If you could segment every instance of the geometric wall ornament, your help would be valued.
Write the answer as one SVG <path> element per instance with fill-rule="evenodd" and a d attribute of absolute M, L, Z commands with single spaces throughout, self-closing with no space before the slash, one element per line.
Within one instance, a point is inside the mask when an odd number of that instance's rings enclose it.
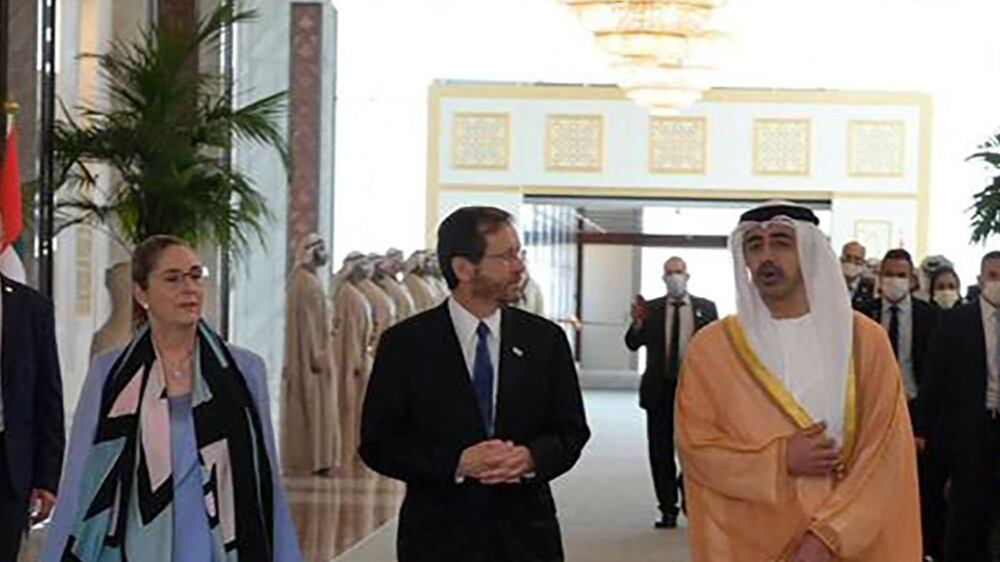
<path fill-rule="evenodd" d="M 850 120 L 848 124 L 848 175 L 855 177 L 904 177 L 905 143 L 905 124 L 903 120 L 886 121 L 864 120 Z"/>
<path fill-rule="evenodd" d="M 703 117 L 652 116 L 650 120 L 649 147 L 649 168 L 651 173 L 674 174 L 704 174 L 707 166 L 707 119 Z"/>
<path fill-rule="evenodd" d="M 810 130 L 810 119 L 754 119 L 753 156 L 754 161 L 753 172 L 759 175 L 788 175 L 805 176 L 810 174 L 810 153 L 811 149 Z"/>
<path fill-rule="evenodd" d="M 508 169 L 510 162 L 510 119 L 507 113 L 454 113 L 452 123 L 452 151 L 451 168 L 456 169 L 480 169 L 503 170 Z"/>
<path fill-rule="evenodd" d="M 92 229 L 87 226 L 78 226 L 76 230 L 75 251 L 74 260 L 76 272 L 75 300 L 75 314 L 82 316 L 89 316 L 92 312 L 93 282 L 93 250 Z"/>
<path fill-rule="evenodd" d="M 604 119 L 602 115 L 551 114 L 547 116 L 546 141 L 546 170 L 562 172 L 599 172 L 603 169 L 604 151 Z"/>

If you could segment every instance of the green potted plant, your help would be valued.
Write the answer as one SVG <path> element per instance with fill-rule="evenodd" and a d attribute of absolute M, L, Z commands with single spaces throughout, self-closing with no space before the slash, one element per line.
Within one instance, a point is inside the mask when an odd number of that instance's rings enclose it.
<path fill-rule="evenodd" d="M 972 216 L 971 222 L 972 230 L 971 240 L 975 243 L 985 242 L 987 238 L 993 234 L 1000 233 L 1000 133 L 999 131 L 978 147 L 978 151 L 967 158 L 967 160 L 974 160 L 983 162 L 988 168 L 995 170 L 995 174 L 987 185 L 973 196 L 973 204 L 971 208 Z"/>
<path fill-rule="evenodd" d="M 285 93 L 271 95 L 235 109 L 231 93 L 218 73 L 204 73 L 193 67 L 200 53 L 217 52 L 225 31 L 236 24 L 254 21 L 256 12 L 241 8 L 238 2 L 224 2 L 191 30 L 154 26 L 133 42 L 113 41 L 107 53 L 83 56 L 96 58 L 107 92 L 106 108 L 81 105 L 74 116 L 65 108 L 56 128 L 54 142 L 57 167 L 57 231 L 81 224 L 103 229 L 128 250 L 152 234 L 173 234 L 196 246 L 215 245 L 239 257 L 255 239 L 263 244 L 263 228 L 271 217 L 265 199 L 255 188 L 253 179 L 229 165 L 229 155 L 235 142 L 251 143 L 275 149 L 287 167 L 286 143 L 279 123 L 286 110 Z M 93 164 L 103 164 L 109 172 L 106 178 L 98 177 Z"/>

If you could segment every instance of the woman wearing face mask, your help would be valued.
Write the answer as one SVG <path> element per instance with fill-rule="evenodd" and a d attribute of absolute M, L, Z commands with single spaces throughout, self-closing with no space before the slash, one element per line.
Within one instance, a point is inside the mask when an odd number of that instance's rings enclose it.
<path fill-rule="evenodd" d="M 954 269 L 950 267 L 944 267 L 935 272 L 931 277 L 930 286 L 930 302 L 942 310 L 949 310 L 961 304 L 962 300 L 960 291 L 961 285 L 960 279 Z"/>
<path fill-rule="evenodd" d="M 144 321 L 127 346 L 99 356 L 92 363 L 77 406 L 60 487 L 60 495 L 41 560 L 95 562 L 134 560 L 144 562 L 301 561 L 298 546 L 276 463 L 264 364 L 259 356 L 226 343 L 201 319 L 207 272 L 186 242 L 171 236 L 153 236 L 136 247 L 132 260 L 133 295 Z"/>

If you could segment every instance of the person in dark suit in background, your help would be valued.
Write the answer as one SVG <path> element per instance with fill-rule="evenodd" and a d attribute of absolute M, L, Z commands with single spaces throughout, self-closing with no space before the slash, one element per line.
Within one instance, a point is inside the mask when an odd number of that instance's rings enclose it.
<path fill-rule="evenodd" d="M 852 307 L 856 310 L 862 311 L 871 304 L 874 294 L 874 283 L 864 276 L 866 250 L 864 246 L 856 241 L 850 241 L 843 246 L 840 257 L 841 267 L 852 301 Z"/>
<path fill-rule="evenodd" d="M 910 290 L 913 273 L 913 262 L 909 253 L 902 249 L 894 249 L 887 252 L 881 263 L 880 278 L 881 297 L 873 300 L 864 312 L 886 329 L 903 377 L 903 384 L 912 413 L 918 394 L 921 381 L 925 372 L 926 360 L 931 337 L 935 329 L 939 315 L 937 310 L 926 302 L 912 298 Z"/>
<path fill-rule="evenodd" d="M 988 536 L 998 513 L 996 506 L 1000 499 L 1000 343 L 1000 252 L 993 251 L 982 257 L 979 284 L 982 293 L 975 300 L 954 309 L 944 316 L 932 343 L 929 358 L 929 379 L 921 393 L 914 422 L 918 450 L 934 450 L 944 458 L 952 483 L 947 517 L 948 521 L 943 561 L 948 562 L 985 562 L 989 560 Z"/>
<path fill-rule="evenodd" d="M 648 302 L 638 295 L 632 307 L 632 323 L 625 335 L 626 346 L 633 352 L 644 346 L 647 350 L 646 365 L 640 384 L 640 405 L 647 413 L 647 438 L 651 470 L 661 518 L 654 523 L 657 528 L 676 528 L 679 513 L 678 494 L 680 488 L 674 446 L 674 401 L 681 364 L 686 346 L 696 332 L 718 318 L 716 306 L 712 301 L 690 295 L 687 290 L 689 276 L 685 260 L 675 256 L 665 261 L 663 279 L 667 287 L 667 295 Z"/>
<path fill-rule="evenodd" d="M 898 363 L 911 417 L 915 416 L 918 397 L 928 391 L 921 388 L 929 371 L 927 357 L 931 347 L 931 339 L 937 324 L 940 311 L 929 304 L 912 296 L 911 291 L 914 268 L 910 254 L 901 248 L 888 251 L 883 258 L 880 268 L 880 278 L 881 298 L 872 301 L 869 311 L 870 317 L 881 324 L 887 332 Z M 918 469 L 920 481 L 922 526 L 925 556 L 939 557 L 944 526 L 942 493 L 939 485 L 941 470 L 933 457 L 926 451 L 918 451 Z"/>
<path fill-rule="evenodd" d="M 31 288 L 0 276 L 2 295 L 0 302 L 0 374 L 0 440 L 2 444 L 0 466 L 0 562 L 14 562 L 17 558 L 21 540 L 29 525 L 47 519 L 55 503 L 65 447 L 65 429 L 61 379 L 54 325 L 54 312 L 52 302 Z"/>
<path fill-rule="evenodd" d="M 453 295 L 443 304 L 397 325 L 382 335 L 363 408 L 360 453 L 366 464 L 378 473 L 407 482 L 406 496 L 400 512 L 397 553 L 400 562 L 433 561 L 492 562 L 552 562 L 564 560 L 561 534 L 549 482 L 573 468 L 589 436 L 576 369 L 565 333 L 553 322 L 508 306 L 516 301 L 525 267 L 523 250 L 509 214 L 493 207 L 467 207 L 453 212 L 438 229 L 438 259 Z"/>

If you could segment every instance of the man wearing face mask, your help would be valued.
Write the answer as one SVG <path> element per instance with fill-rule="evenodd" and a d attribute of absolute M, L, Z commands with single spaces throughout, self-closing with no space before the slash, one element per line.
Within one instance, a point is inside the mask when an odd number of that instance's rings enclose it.
<path fill-rule="evenodd" d="M 852 307 L 856 310 L 862 310 L 870 304 L 874 291 L 874 285 L 868 278 L 864 277 L 866 248 L 857 241 L 850 241 L 843 246 L 840 258 L 841 267 L 852 301 Z"/>
<path fill-rule="evenodd" d="M 990 560 L 989 535 L 997 516 L 996 505 L 1000 497 L 1000 376 L 1000 271 L 1000 252 L 992 251 L 982 258 L 979 278 L 980 296 L 944 315 L 934 338 L 928 360 L 930 377 L 925 391 L 921 393 L 917 415 L 914 420 L 918 446 L 941 452 L 948 466 L 951 484 L 944 562 L 984 562 Z"/>
<path fill-rule="evenodd" d="M 635 351 L 644 346 L 647 350 L 646 367 L 640 383 L 640 406 L 646 411 L 648 448 L 653 481 L 661 517 L 654 525 L 658 528 L 673 528 L 677 527 L 679 485 L 674 447 L 674 399 L 679 378 L 680 366 L 687 344 L 695 333 L 718 318 L 716 307 L 712 301 L 690 295 L 687 290 L 689 277 L 684 260 L 675 256 L 665 261 L 663 279 L 667 288 L 667 295 L 647 303 L 641 296 L 637 296 L 632 307 L 632 323 L 625 336 L 625 343 L 630 350 Z"/>
<path fill-rule="evenodd" d="M 899 367 L 910 413 L 914 417 L 918 397 L 921 393 L 921 385 L 929 371 L 926 358 L 931 347 L 930 341 L 938 320 L 938 311 L 924 301 L 910 296 L 914 270 L 911 254 L 902 249 L 894 249 L 887 252 L 881 263 L 880 274 L 881 299 L 873 301 L 869 315 L 886 329 Z M 941 528 L 939 493 L 937 489 L 939 471 L 930 456 L 921 450 L 917 460 L 921 492 L 921 514 L 925 556 L 939 556 Z"/>
<path fill-rule="evenodd" d="M 903 377 L 903 383 L 911 411 L 918 394 L 925 367 L 930 338 L 936 326 L 938 316 L 934 308 L 923 301 L 912 298 L 910 292 L 913 275 L 913 262 L 909 253 L 902 249 L 892 249 L 885 254 L 880 267 L 880 282 L 881 298 L 872 302 L 868 312 L 873 319 L 880 323 L 887 332 Z"/>
<path fill-rule="evenodd" d="M 951 484 L 944 562 L 982 562 L 990 560 L 989 535 L 997 516 L 995 505 L 1000 499 L 1000 376 L 1000 341 L 1000 252 L 994 251 L 983 256 L 979 276 L 979 296 L 943 315 L 928 358 L 930 379 L 920 397 L 914 424 L 918 447 L 940 452 L 949 468 Z"/>

